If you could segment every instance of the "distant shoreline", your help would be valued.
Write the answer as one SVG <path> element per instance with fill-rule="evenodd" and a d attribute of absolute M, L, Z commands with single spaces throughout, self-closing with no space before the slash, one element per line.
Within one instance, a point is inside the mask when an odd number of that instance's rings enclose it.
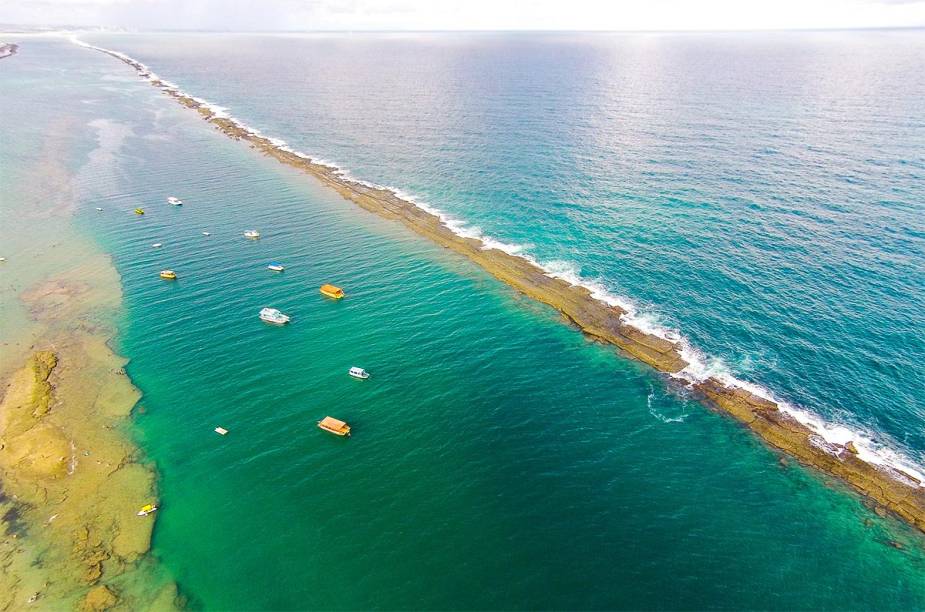
<path fill-rule="evenodd" d="M 350 178 L 337 168 L 320 163 L 252 130 L 203 101 L 154 76 L 145 65 L 121 53 L 80 43 L 84 46 L 107 54 L 131 66 L 141 76 L 183 105 L 194 110 L 230 138 L 241 141 L 282 163 L 310 174 L 359 206 L 382 217 L 398 221 L 415 232 L 470 259 L 495 277 L 528 296 L 555 308 L 587 335 L 614 345 L 627 354 L 667 374 L 677 374 L 689 365 L 682 354 L 682 344 L 642 330 L 624 321 L 627 310 L 599 299 L 587 288 L 553 276 L 529 259 L 494 248 L 479 239 L 461 236 L 446 225 L 440 217 L 389 190 Z M 810 427 L 798 421 L 775 401 L 764 397 L 743 386 L 731 386 L 718 377 L 712 376 L 689 385 L 706 403 L 732 415 L 762 438 L 765 442 L 806 464 L 838 478 L 919 530 L 925 533 L 925 490 L 917 477 L 894 467 L 871 463 L 860 458 L 854 441 L 839 444 L 828 441 Z"/>
<path fill-rule="evenodd" d="M 19 48 L 18 44 L 12 43 L 0 43 L 0 59 L 6 58 L 16 54 Z"/>

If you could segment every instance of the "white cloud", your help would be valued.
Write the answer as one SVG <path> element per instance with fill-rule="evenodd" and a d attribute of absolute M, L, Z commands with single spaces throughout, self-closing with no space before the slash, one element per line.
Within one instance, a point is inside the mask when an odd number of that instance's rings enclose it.
<path fill-rule="evenodd" d="M 379 0 L 377 0 L 0 0 L 0 23 L 87 24 L 144 29 L 301 30 L 461 30 L 474 29 L 681 30 L 894 27 L 925 26 L 925 0 Z"/>

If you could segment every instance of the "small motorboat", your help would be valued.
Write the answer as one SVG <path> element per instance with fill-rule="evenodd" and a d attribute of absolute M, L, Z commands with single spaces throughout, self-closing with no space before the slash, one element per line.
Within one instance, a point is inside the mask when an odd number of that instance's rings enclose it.
<path fill-rule="evenodd" d="M 260 237 L 260 233 L 256 230 L 248 230 L 243 233 L 244 237 L 248 238 L 249 239 L 259 239 Z"/>
<path fill-rule="evenodd" d="M 351 429 L 349 425 L 342 421 L 329 416 L 326 416 L 325 418 L 317 423 L 319 428 L 339 436 L 350 436 Z"/>
<path fill-rule="evenodd" d="M 177 274 L 172 270 L 162 270 L 159 275 L 162 279 L 172 280 L 177 279 Z"/>
<path fill-rule="evenodd" d="M 265 322 L 282 325 L 290 322 L 290 317 L 277 309 L 268 307 L 262 309 L 259 313 L 259 318 Z"/>
<path fill-rule="evenodd" d="M 171 205 L 176 206 L 181 206 L 183 205 L 183 201 L 173 196 L 171 196 L 167 198 L 167 202 Z"/>
<path fill-rule="evenodd" d="M 146 504 L 140 508 L 140 509 L 137 513 L 138 516 L 146 516 L 158 510 L 158 507 L 154 504 Z"/>
<path fill-rule="evenodd" d="M 103 211 L 103 208 L 101 207 L 96 207 L 96 210 L 99 211 Z"/>
<path fill-rule="evenodd" d="M 268 265 L 268 269 L 274 271 L 280 272 L 284 271 L 285 267 L 281 264 L 277 262 L 272 262 Z"/>
<path fill-rule="evenodd" d="M 360 379 L 365 379 L 369 378 L 369 373 L 362 368 L 358 367 L 351 367 L 347 373 L 351 376 Z"/>
<path fill-rule="evenodd" d="M 320 287 L 320 293 L 330 298 L 335 299 L 340 299 L 344 297 L 344 291 L 340 288 L 330 284 L 325 284 Z"/>
<path fill-rule="evenodd" d="M 162 243 L 153 243 L 152 246 L 152 248 L 159 248 L 163 246 Z"/>
<path fill-rule="evenodd" d="M 145 214 L 144 209 L 139 207 L 134 210 L 134 213 L 137 215 L 143 215 Z"/>
<path fill-rule="evenodd" d="M 205 236 L 209 236 L 211 235 L 210 232 L 207 232 L 206 231 L 202 232 L 202 235 Z"/>

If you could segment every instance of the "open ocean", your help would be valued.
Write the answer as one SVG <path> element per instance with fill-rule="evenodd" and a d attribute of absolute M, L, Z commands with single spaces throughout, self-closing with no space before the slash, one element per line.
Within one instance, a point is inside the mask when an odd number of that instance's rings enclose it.
<path fill-rule="evenodd" d="M 880 519 L 842 486 L 781 458 L 738 424 L 689 398 L 682 384 L 587 340 L 546 307 L 532 303 L 466 260 L 367 212 L 310 179 L 231 141 L 109 57 L 58 38 L 28 38 L 15 57 L 0 61 L 0 89 L 15 121 L 1 127 L 6 177 L 45 123 L 71 121 L 78 200 L 74 223 L 112 256 L 123 282 L 124 314 L 115 348 L 131 360 L 127 372 L 143 394 L 133 425 L 141 447 L 160 472 L 160 503 L 153 550 L 197 609 L 280 609 L 925 608 L 925 539 L 891 519 Z M 720 372 L 766 390 L 836 440 L 856 439 L 874 459 L 925 472 L 925 55 L 922 31 L 725 35 L 481 34 L 284 35 L 152 34 L 80 36 L 89 43 L 127 53 L 189 93 L 226 107 L 233 116 L 363 180 L 391 186 L 454 219 L 459 232 L 488 237 L 637 308 L 639 323 L 684 337 L 697 361 L 689 376 Z M 348 441 L 319 432 L 314 422 L 329 413 L 355 427 Z M 276 306 L 294 318 L 288 327 L 267 327 L 256 318 L 262 306 Z M 346 299 L 331 303 L 317 292 L 325 281 L 345 287 Z M 366 382 L 346 376 L 352 364 L 370 370 Z M 163 267 L 176 270 L 180 279 L 169 284 L 156 275 Z M 273 259 L 288 266 L 282 274 L 265 269 Z M 250 227 L 262 231 L 259 242 L 241 237 Z M 182 208 L 166 205 L 168 194 L 184 199 Z"/>

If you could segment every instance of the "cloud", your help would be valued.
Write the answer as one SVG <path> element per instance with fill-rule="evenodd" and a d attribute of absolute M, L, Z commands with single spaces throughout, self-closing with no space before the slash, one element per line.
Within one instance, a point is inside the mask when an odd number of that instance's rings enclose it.
<path fill-rule="evenodd" d="M 925 27 L 925 0 L 611 0 L 367 0 L 0 0 L 0 22 L 56 25 L 81 24 L 137 29 L 292 30 L 373 30 L 558 29 L 591 30 L 691 30 L 890 27 Z"/>

